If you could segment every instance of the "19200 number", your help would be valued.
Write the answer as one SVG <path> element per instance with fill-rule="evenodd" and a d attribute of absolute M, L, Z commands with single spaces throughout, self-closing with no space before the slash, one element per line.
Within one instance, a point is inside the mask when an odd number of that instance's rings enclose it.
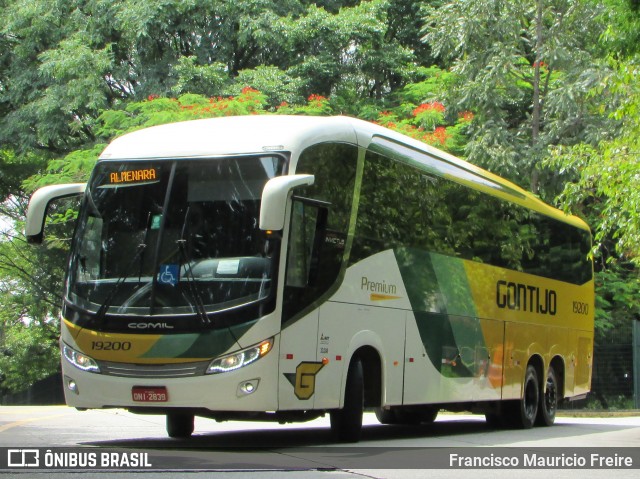
<path fill-rule="evenodd" d="M 124 342 L 99 341 L 98 341 L 92 341 L 92 350 L 113 351 L 127 351 L 131 349 L 131 342 L 126 341 Z"/>
<path fill-rule="evenodd" d="M 578 314 L 586 315 L 589 314 L 589 306 L 586 302 L 573 301 L 573 313 Z"/>

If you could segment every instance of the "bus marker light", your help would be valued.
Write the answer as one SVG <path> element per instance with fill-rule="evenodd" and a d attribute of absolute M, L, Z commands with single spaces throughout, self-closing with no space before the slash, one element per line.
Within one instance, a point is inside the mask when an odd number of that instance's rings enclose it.
<path fill-rule="evenodd" d="M 288 360 L 293 360 L 294 356 L 293 354 L 289 353 L 287 354 L 286 354 L 285 358 Z"/>
<path fill-rule="evenodd" d="M 327 357 L 323 357 L 322 360 L 322 364 L 325 365 L 329 363 L 329 359 Z"/>
<path fill-rule="evenodd" d="M 79 390 L 77 384 L 75 380 L 66 376 L 65 375 L 65 379 L 67 386 L 68 390 L 69 390 L 77 395 L 79 395 Z"/>
<path fill-rule="evenodd" d="M 240 397 L 246 395 L 250 395 L 256 391 L 260 380 L 257 378 L 241 382 L 238 386 L 238 391 L 237 396 Z"/>
<path fill-rule="evenodd" d="M 340 361 L 342 360 L 342 356 L 340 355 L 338 355 L 335 357 L 336 361 Z"/>
<path fill-rule="evenodd" d="M 272 345 L 272 340 L 262 342 L 259 346 L 259 352 L 260 356 L 263 356 L 267 354 L 270 350 Z"/>

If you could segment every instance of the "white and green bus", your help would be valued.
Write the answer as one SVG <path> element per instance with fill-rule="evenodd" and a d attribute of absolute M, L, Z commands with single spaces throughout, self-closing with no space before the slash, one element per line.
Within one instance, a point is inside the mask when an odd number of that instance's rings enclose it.
<path fill-rule="evenodd" d="M 143 129 L 116 139 L 102 153 L 88 183 L 44 187 L 32 196 L 25 231 L 30 242 L 42 243 L 47 204 L 58 197 L 83 195 L 69 258 L 62 313 L 60 345 L 66 402 L 77 408 L 123 408 L 136 413 L 166 414 L 168 435 L 185 438 L 193 434 L 195 416 L 224 420 L 306 421 L 329 413 L 336 439 L 354 442 L 360 438 L 363 410 L 374 410 L 382 423 L 420 423 L 433 421 L 440 409 L 484 413 L 488 421 L 521 426 L 552 425 L 561 399 L 583 397 L 590 389 L 593 345 L 594 284 L 590 259 L 591 235 L 586 224 L 549 206 L 513 184 L 450 155 L 375 124 L 345 117 L 292 117 L 271 115 L 198 120 Z"/>

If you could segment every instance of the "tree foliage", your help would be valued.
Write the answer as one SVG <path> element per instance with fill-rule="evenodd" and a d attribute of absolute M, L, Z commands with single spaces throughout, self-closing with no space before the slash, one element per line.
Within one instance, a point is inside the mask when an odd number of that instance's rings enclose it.
<path fill-rule="evenodd" d="M 568 210 L 581 210 L 588 215 L 596 232 L 597 253 L 606 260 L 610 261 L 617 257 L 640 264 L 640 125 L 637 120 L 640 113 L 640 65 L 635 61 L 617 64 L 613 75 L 608 78 L 606 85 L 614 95 L 618 106 L 610 115 L 616 122 L 616 129 L 609 132 L 610 136 L 596 144 L 580 144 L 571 148 L 557 149 L 548 164 L 562 171 L 566 170 L 575 180 L 566 184 L 560 199 Z M 594 90 L 594 96 L 604 92 L 601 88 Z"/>
<path fill-rule="evenodd" d="M 589 91 L 601 78 L 601 67 L 595 59 L 599 37 L 605 28 L 600 19 L 601 8 L 594 2 L 581 0 L 520 2 L 513 0 L 452 1 L 440 8 L 430 8 L 425 19 L 424 40 L 432 45 L 434 53 L 446 61 L 459 76 L 460 80 L 451 91 L 452 100 L 463 108 L 477 112 L 478 118 L 466 149 L 469 159 L 539 192 L 541 185 L 539 165 L 549 145 L 577 143 L 590 138 L 597 132 L 602 118 L 593 107 Z"/>
<path fill-rule="evenodd" d="M 139 101 L 151 95 L 163 96 L 195 93 L 211 96 L 235 94 L 248 85 L 266 92 L 274 103 L 300 101 L 313 93 L 327 96 L 341 90 L 357 90 L 360 97 L 381 96 L 408 83 L 412 62 L 428 58 L 428 50 L 418 39 L 419 20 L 415 14 L 410 22 L 404 21 L 404 15 L 417 12 L 421 2 L 414 0 L 373 0 L 365 2 L 325 2 L 324 7 L 311 2 L 260 0 L 157 0 L 141 2 L 130 0 L 12 0 L 0 7 L 5 22 L 0 31 L 2 46 L 0 78 L 0 142 L 19 152 L 36 149 L 59 156 L 95 139 L 95 120 L 102 110 L 116 107 L 122 102 Z"/>

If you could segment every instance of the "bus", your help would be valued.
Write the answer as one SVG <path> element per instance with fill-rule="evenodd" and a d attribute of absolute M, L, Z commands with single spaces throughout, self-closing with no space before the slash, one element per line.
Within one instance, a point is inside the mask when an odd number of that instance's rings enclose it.
<path fill-rule="evenodd" d="M 100 156 L 88 182 L 43 187 L 31 196 L 25 232 L 30 243 L 42 243 L 47 207 L 55 198 L 82 196 L 66 272 L 60 341 L 63 379 L 67 405 L 80 409 L 123 408 L 134 413 L 165 415 L 168 436 L 190 437 L 196 416 L 218 420 L 308 421 L 329 414 L 332 434 L 337 441 L 354 442 L 361 438 L 363 411 L 374 411 L 383 424 L 417 424 L 433 422 L 440 409 L 484 414 L 489 424 L 525 428 L 552 425 L 561 400 L 582 398 L 590 391 L 594 329 L 594 287 L 590 229 L 583 221 L 551 207 L 514 184 L 451 155 L 373 123 L 347 117 L 310 117 L 267 115 L 196 120 L 147 128 L 115 138 Z"/>

